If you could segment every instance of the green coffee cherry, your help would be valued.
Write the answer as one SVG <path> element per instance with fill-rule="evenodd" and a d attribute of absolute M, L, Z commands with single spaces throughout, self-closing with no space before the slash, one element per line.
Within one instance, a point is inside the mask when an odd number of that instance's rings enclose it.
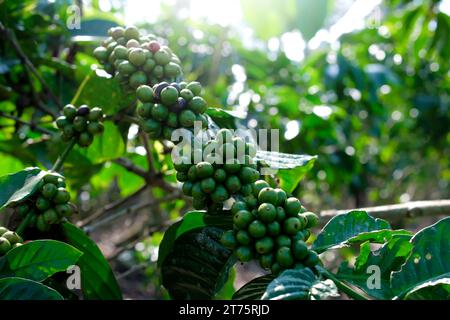
<path fill-rule="evenodd" d="M 48 209 L 42 214 L 45 222 L 48 224 L 55 224 L 59 219 L 58 215 L 56 211 L 57 210 L 52 209 Z"/>
<path fill-rule="evenodd" d="M 301 240 L 296 240 L 293 244 L 292 250 L 293 248 L 293 254 L 295 258 L 299 260 L 303 260 L 308 254 L 308 248 L 305 242 Z"/>
<path fill-rule="evenodd" d="M 63 110 L 64 116 L 65 116 L 67 121 L 72 121 L 75 117 L 77 114 L 77 109 L 72 105 L 69 104 L 65 106 Z"/>
<path fill-rule="evenodd" d="M 269 254 L 264 254 L 260 256 L 259 261 L 260 264 L 262 268 L 266 269 L 270 269 L 273 264 L 274 260 L 274 255 L 271 253 L 267 253 Z"/>
<path fill-rule="evenodd" d="M 255 246 L 256 251 L 260 254 L 266 254 L 271 252 L 274 246 L 274 242 L 271 237 L 266 236 L 256 241 Z"/>
<path fill-rule="evenodd" d="M 187 84 L 187 89 L 188 89 L 195 95 L 201 95 L 202 87 L 200 83 L 198 82 L 190 82 L 192 83 Z"/>
<path fill-rule="evenodd" d="M 290 248 L 288 247 L 282 247 L 278 249 L 276 253 L 276 260 L 280 265 L 281 266 L 287 268 L 291 267 L 294 263 L 294 259 Z"/>
<path fill-rule="evenodd" d="M 232 206 L 231 208 L 231 212 L 234 214 L 241 210 L 247 210 L 247 206 L 245 202 L 241 201 L 235 201 Z"/>
<path fill-rule="evenodd" d="M 278 206 L 283 206 L 285 203 L 287 199 L 287 196 L 285 191 L 279 188 L 277 188 L 273 190 L 277 195 L 277 200 L 275 205 Z"/>
<path fill-rule="evenodd" d="M 301 215 L 305 217 L 307 221 L 306 228 L 312 228 L 318 225 L 319 219 L 317 215 L 315 213 L 311 212 L 305 212 L 301 214 Z"/>
<path fill-rule="evenodd" d="M 125 38 L 125 39 L 130 40 L 130 39 L 134 39 L 138 40 L 140 35 L 138 29 L 134 26 L 130 26 L 126 27 L 123 34 Z"/>
<path fill-rule="evenodd" d="M 277 192 L 273 189 L 269 187 L 268 187 L 261 189 L 261 190 L 258 195 L 258 201 L 264 203 L 269 203 L 273 205 L 277 205 L 278 200 L 278 196 Z"/>
<path fill-rule="evenodd" d="M 9 241 L 10 245 L 13 245 L 17 243 L 22 243 L 23 241 L 23 240 L 16 232 L 10 231 L 6 231 L 1 237 Z"/>
<path fill-rule="evenodd" d="M 308 267 L 312 268 L 318 264 L 320 263 L 320 261 L 319 257 L 316 252 L 311 250 L 312 251 L 309 251 L 307 256 L 305 260 L 304 259 L 304 264 Z"/>
<path fill-rule="evenodd" d="M 275 236 L 279 235 L 281 231 L 281 227 L 279 223 L 277 221 L 273 221 L 267 225 L 267 231 L 270 236 Z"/>
<path fill-rule="evenodd" d="M 224 232 L 221 238 L 221 242 L 226 248 L 230 249 L 234 249 L 237 245 L 237 241 L 233 231 L 231 230 L 229 230 Z"/>
<path fill-rule="evenodd" d="M 0 227 L 0 236 L 1 236 L 8 231 L 10 231 L 8 229 L 4 227 Z"/>
<path fill-rule="evenodd" d="M 171 105 L 175 104 L 178 100 L 178 91 L 175 87 L 171 86 L 168 86 L 162 90 L 160 96 L 161 102 L 165 105 L 171 106 Z"/>
<path fill-rule="evenodd" d="M 5 254 L 11 249 L 11 245 L 9 241 L 5 238 L 4 237 L 0 237 L 0 255 L 4 255 Z"/>
<path fill-rule="evenodd" d="M 219 204 L 217 203 L 222 203 L 230 197 L 230 195 L 225 187 L 221 185 L 216 185 L 216 189 L 214 191 L 211 195 L 211 199 L 214 203 Z"/>
<path fill-rule="evenodd" d="M 246 210 L 241 210 L 239 211 L 233 215 L 233 219 L 234 225 L 235 226 L 240 229 L 244 229 L 245 228 L 254 220 L 253 214 Z"/>
<path fill-rule="evenodd" d="M 274 262 L 271 268 L 271 270 L 274 275 L 278 275 L 281 272 L 282 268 L 278 262 Z"/>
<path fill-rule="evenodd" d="M 45 215 L 41 214 L 37 216 L 36 225 L 37 229 L 42 232 L 45 232 L 49 230 L 50 229 L 50 225 L 45 221 L 44 216 Z"/>
<path fill-rule="evenodd" d="M 67 203 L 64 204 L 56 205 L 55 209 L 59 217 L 69 217 L 72 215 L 73 211 L 73 209 L 71 205 Z"/>
<path fill-rule="evenodd" d="M 290 247 L 292 242 L 290 238 L 286 235 L 281 235 L 276 238 L 276 243 L 277 247 Z"/>
<path fill-rule="evenodd" d="M 57 187 L 55 184 L 51 183 L 48 183 L 44 185 L 41 190 L 43 196 L 47 199 L 51 200 L 56 193 L 57 191 Z"/>
<path fill-rule="evenodd" d="M 259 180 L 251 184 L 250 195 L 243 197 L 243 201 L 236 201 L 231 208 L 234 218 L 234 233 L 238 242 L 245 246 L 251 246 L 259 257 L 260 266 L 276 274 L 287 268 L 291 268 L 298 264 L 312 268 L 320 261 L 315 253 L 311 253 L 304 241 L 311 235 L 308 226 L 309 216 L 313 225 L 317 215 L 310 213 L 299 213 L 302 209 L 299 200 L 292 197 L 288 199 L 284 190 L 278 188 L 273 189 L 265 181 Z M 222 139 L 227 134 L 222 133 Z M 287 210 L 292 215 L 286 215 Z M 243 238 L 241 243 L 238 239 Z M 234 141 L 239 144 L 238 139 Z M 293 215 L 294 211 L 298 214 Z M 257 199 L 254 194 L 258 195 Z"/>
<path fill-rule="evenodd" d="M 266 181 L 263 180 L 259 180 L 255 182 L 253 186 L 253 194 L 256 198 L 257 197 L 259 196 L 259 192 L 263 189 L 270 186 L 269 185 Z"/>
<path fill-rule="evenodd" d="M 102 133 L 104 130 L 103 124 L 101 122 L 103 118 L 103 114 L 101 109 L 97 107 L 91 109 L 85 105 L 80 106 L 78 109 L 71 105 L 66 105 L 63 110 L 64 116 L 59 117 L 56 122 L 57 127 L 61 130 L 61 136 L 64 141 L 68 141 L 75 139 L 79 146 L 86 147 L 92 143 L 94 135 Z"/>
<path fill-rule="evenodd" d="M 214 169 L 213 165 L 207 162 L 201 162 L 196 165 L 196 172 L 198 177 L 201 178 L 205 178 L 212 177 L 214 174 Z"/>
<path fill-rule="evenodd" d="M 192 189 L 192 195 L 194 198 L 203 199 L 206 197 L 202 190 L 200 181 L 193 184 Z"/>
<path fill-rule="evenodd" d="M 286 234 L 293 235 L 297 233 L 301 228 L 302 225 L 299 218 L 295 217 L 289 217 L 291 218 L 287 218 L 284 222 L 283 229 Z"/>
<path fill-rule="evenodd" d="M 265 235 L 267 230 L 265 224 L 258 220 L 256 220 L 249 224 L 248 230 L 249 234 L 254 238 L 261 238 Z"/>
<path fill-rule="evenodd" d="M 238 192 L 241 188 L 241 184 L 240 179 L 236 176 L 230 176 L 226 179 L 225 184 L 226 188 L 231 192 L 229 193 L 234 193 Z"/>
<path fill-rule="evenodd" d="M 275 206 L 270 203 L 262 203 L 258 208 L 258 215 L 260 220 L 266 223 L 270 223 L 275 221 L 277 214 Z"/>
<path fill-rule="evenodd" d="M 246 246 L 241 246 L 236 249 L 235 253 L 238 259 L 242 262 L 247 262 L 251 260 L 253 256 L 250 248 Z"/>
<path fill-rule="evenodd" d="M 257 198 L 252 195 L 250 195 L 245 197 L 244 196 L 244 200 L 248 207 L 252 209 L 257 207 L 258 203 Z"/>
<path fill-rule="evenodd" d="M 291 197 L 286 200 L 284 208 L 287 215 L 289 216 L 296 217 L 300 211 L 301 207 L 301 203 L 300 202 L 297 198 Z"/>
<path fill-rule="evenodd" d="M 214 178 L 216 182 L 224 182 L 226 180 L 227 176 L 226 171 L 220 168 L 214 172 Z"/>
<path fill-rule="evenodd" d="M 283 207 L 278 207 L 276 208 L 277 212 L 276 219 L 278 222 L 283 222 L 285 220 L 286 216 L 285 211 Z"/>
<path fill-rule="evenodd" d="M 212 178 L 206 178 L 201 181 L 201 187 L 203 192 L 206 193 L 212 193 L 216 187 L 216 184 L 214 179 Z"/>
<path fill-rule="evenodd" d="M 239 244 L 244 245 L 248 245 L 252 242 L 251 237 L 249 234 L 246 230 L 238 230 L 236 234 L 236 239 Z"/>
<path fill-rule="evenodd" d="M 36 201 L 36 207 L 39 211 L 43 211 L 47 210 L 50 206 L 50 201 L 43 197 L 38 197 Z"/>
<path fill-rule="evenodd" d="M 182 126 L 188 128 L 193 127 L 196 117 L 193 111 L 189 110 L 184 110 L 180 113 L 179 117 L 179 121 Z"/>
<path fill-rule="evenodd" d="M 169 63 L 170 61 L 170 57 L 169 53 L 163 50 L 160 50 L 155 53 L 153 58 L 158 65 L 165 65 Z"/>
<path fill-rule="evenodd" d="M 146 59 L 146 55 L 144 50 L 140 48 L 131 48 L 133 49 L 129 49 L 128 58 L 128 59 L 133 65 L 137 67 L 141 66 L 145 63 Z"/>

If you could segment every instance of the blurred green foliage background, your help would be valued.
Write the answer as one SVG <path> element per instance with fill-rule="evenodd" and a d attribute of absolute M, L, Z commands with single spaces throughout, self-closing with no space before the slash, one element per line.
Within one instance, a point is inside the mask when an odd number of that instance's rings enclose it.
<path fill-rule="evenodd" d="M 42 84 L 25 66 L 24 61 L 4 32 L 0 33 L 0 111 L 53 131 L 51 114 L 59 113 L 59 106 L 71 102 L 102 106 L 112 121 L 117 114 L 124 114 L 129 101 L 114 80 L 106 78 L 96 67 L 97 63 L 91 52 L 104 37 L 111 26 L 133 24 L 164 39 L 182 61 L 186 79 L 200 81 L 206 89 L 206 99 L 211 106 L 234 111 L 241 116 L 240 123 L 251 128 L 280 128 L 281 152 L 318 155 L 315 165 L 294 191 L 313 212 L 332 208 L 341 209 L 427 199 L 450 198 L 450 43 L 450 1 L 285 0 L 202 1 L 198 0 L 144 1 L 96 0 L 88 1 L 0 0 L 0 23 L 13 31 L 17 42 L 57 97 L 57 104 Z M 81 220 L 97 207 L 133 193 L 144 185 L 145 181 L 116 163 L 114 159 L 125 155 L 135 164 L 146 168 L 146 157 L 137 134 L 137 127 L 111 121 L 103 134 L 88 151 L 75 148 L 64 168 L 72 193 L 81 209 Z M 35 165 L 49 168 L 64 144 L 55 137 L 43 135 L 29 125 L 0 116 L 0 175 L 16 171 L 26 166 Z M 190 204 L 181 199 L 150 208 L 152 225 L 178 217 Z M 162 171 L 168 182 L 175 182 L 170 156 L 160 143 L 153 143 L 156 170 Z M 143 260 L 150 258 L 155 240 L 139 254 Z M 80 12 L 80 29 L 69 29 L 69 25 Z M 156 187 L 150 191 L 155 198 L 164 197 L 164 191 Z M 134 216 L 128 227 L 141 221 Z"/>

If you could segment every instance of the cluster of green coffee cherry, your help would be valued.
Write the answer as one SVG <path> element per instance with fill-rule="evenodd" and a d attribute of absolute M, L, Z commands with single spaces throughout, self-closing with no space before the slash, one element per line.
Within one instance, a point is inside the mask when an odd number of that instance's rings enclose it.
<path fill-rule="evenodd" d="M 191 151 L 191 158 L 183 157 L 173 163 L 177 173 L 176 177 L 178 181 L 183 182 L 182 190 L 185 195 L 193 197 L 193 208 L 200 209 L 208 208 L 211 214 L 216 209 L 222 209 L 224 201 L 228 200 L 230 197 L 240 195 L 244 196 L 252 194 L 252 184 L 259 179 L 260 175 L 255 163 L 254 158 L 256 151 L 253 144 L 246 142 L 242 137 L 235 137 L 231 131 L 227 129 L 222 129 L 217 132 L 216 138 L 209 141 L 201 149 L 197 150 L 194 147 Z M 203 157 L 203 161 L 196 163 L 197 157 Z"/>
<path fill-rule="evenodd" d="M 34 226 L 40 231 L 44 232 L 49 230 L 51 225 L 59 223 L 64 218 L 70 217 L 74 211 L 74 206 L 69 202 L 70 198 L 70 193 L 65 189 L 66 185 L 62 176 L 56 173 L 47 173 L 39 183 L 37 190 L 34 194 L 16 207 L 16 211 L 20 216 L 24 218 L 31 213 L 31 218 L 29 226 Z"/>
<path fill-rule="evenodd" d="M 141 126 L 144 131 L 148 133 L 151 138 L 156 139 L 163 137 L 165 139 L 170 140 L 174 129 L 181 128 L 192 128 L 195 121 L 200 121 L 204 129 L 208 126 L 208 120 L 203 114 L 208 106 L 205 101 L 201 96 L 202 87 L 199 82 L 192 82 L 188 83 L 184 82 L 176 83 L 172 83 L 162 82 L 151 87 L 146 85 L 142 85 L 137 88 L 136 93 L 137 97 L 141 103 L 137 108 L 137 112 L 142 120 Z"/>
<path fill-rule="evenodd" d="M 94 56 L 103 64 L 105 71 L 115 76 L 126 89 L 135 89 L 141 85 L 146 84 L 153 85 L 161 81 L 173 81 L 182 74 L 181 64 L 179 58 L 166 46 L 162 46 L 153 35 L 141 35 L 138 29 L 134 26 L 130 26 L 125 28 L 119 27 L 112 28 L 108 31 L 109 37 L 98 47 L 94 51 Z"/>
<path fill-rule="evenodd" d="M 12 249 L 17 247 L 23 244 L 23 239 L 16 233 L 12 231 L 11 231 L 4 227 L 0 227 L 0 256 L 2 256 Z"/>
<path fill-rule="evenodd" d="M 70 104 L 69 104 L 64 107 L 63 112 L 64 115 L 57 118 L 56 123 L 57 127 L 61 130 L 61 136 L 64 141 L 69 141 L 75 138 L 78 145 L 82 147 L 88 147 L 93 141 L 94 135 L 102 133 L 104 131 L 104 127 L 102 123 L 103 117 L 103 113 L 101 108 L 97 107 L 90 109 L 87 105 L 83 105 L 78 108 Z"/>
<path fill-rule="evenodd" d="M 223 245 L 230 249 L 234 249 L 234 253 L 241 262 L 246 262 L 257 258 L 262 268 L 271 270 L 273 274 L 277 274 L 283 270 L 300 266 L 313 267 L 320 262 L 317 253 L 309 249 L 305 242 L 310 236 L 310 228 L 318 224 L 318 216 L 311 212 L 307 212 L 296 197 L 288 197 L 285 191 L 279 188 L 271 188 L 265 180 L 258 180 L 253 185 L 252 194 L 233 204 L 231 209 L 233 216 L 233 230 L 226 231 L 223 235 L 221 241 Z"/>

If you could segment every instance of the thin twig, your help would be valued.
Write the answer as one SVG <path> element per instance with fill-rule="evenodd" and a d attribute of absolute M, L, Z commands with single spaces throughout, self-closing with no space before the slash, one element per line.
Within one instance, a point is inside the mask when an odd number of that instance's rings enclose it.
<path fill-rule="evenodd" d="M 116 277 L 118 281 L 134 273 L 143 269 L 145 269 L 148 264 L 149 263 L 139 263 L 141 264 L 134 265 L 126 271 L 120 274 Z"/>
<path fill-rule="evenodd" d="M 152 149 L 151 145 L 147 136 L 144 132 L 140 131 L 139 134 L 141 141 L 146 151 L 146 155 L 148 166 L 148 170 L 153 177 L 155 175 L 155 171 L 153 165 L 154 162 L 152 153 Z"/>
<path fill-rule="evenodd" d="M 115 220 L 127 214 L 152 206 L 157 205 L 161 203 L 170 201 L 178 198 L 182 195 L 178 192 L 169 195 L 165 197 L 158 199 L 152 199 L 148 201 L 136 204 L 136 205 L 125 208 L 119 211 L 114 214 L 108 216 L 101 220 L 95 222 L 95 223 L 85 226 L 84 230 L 89 233 L 100 227 L 110 223 Z"/>
<path fill-rule="evenodd" d="M 77 223 L 77 226 L 82 228 L 83 227 L 89 224 L 93 221 L 99 218 L 109 211 L 116 209 L 121 206 L 128 202 L 132 201 L 137 198 L 138 198 L 141 193 L 149 187 L 145 185 L 139 189 L 132 194 L 127 197 L 125 197 L 114 202 L 106 205 L 86 218 L 86 219 L 82 220 Z"/>
<path fill-rule="evenodd" d="M 41 132 L 46 134 L 53 135 L 53 132 L 44 128 L 41 127 L 33 123 L 23 120 L 18 117 L 11 115 L 8 114 L 0 111 L 0 117 L 2 117 L 10 119 L 22 124 L 27 125 L 33 130 Z"/>
<path fill-rule="evenodd" d="M 59 108 L 62 109 L 62 105 L 57 98 L 53 93 L 50 88 L 46 82 L 39 73 L 22 49 L 13 31 L 8 29 L 4 27 L 0 21 L 0 31 L 4 33 L 11 43 L 22 61 L 30 70 L 38 80 L 48 93 L 50 97 Z"/>
<path fill-rule="evenodd" d="M 164 181 L 162 173 L 156 173 L 152 174 L 146 171 L 142 168 L 136 165 L 130 160 L 126 158 L 118 158 L 113 160 L 116 164 L 120 165 L 129 171 L 145 179 L 146 183 L 155 187 L 159 187 L 167 191 L 173 191 L 178 190 L 172 186 Z"/>
<path fill-rule="evenodd" d="M 123 252 L 127 250 L 131 250 L 137 243 L 149 237 L 156 232 L 161 231 L 182 219 L 181 217 L 174 220 L 168 220 L 162 223 L 150 226 L 146 228 L 142 229 L 138 232 L 134 234 L 126 240 L 116 245 L 121 247 L 106 258 L 111 261 L 115 259 Z"/>
<path fill-rule="evenodd" d="M 405 218 L 409 218 L 425 216 L 434 216 L 442 214 L 450 214 L 450 199 L 443 200 L 415 201 L 402 204 L 387 205 L 363 208 L 343 210 L 325 210 L 320 213 L 320 217 L 321 223 L 325 223 L 332 218 L 337 215 L 349 212 L 349 211 L 358 210 L 365 211 L 375 217 L 385 219 L 391 222 L 400 220 Z"/>
<path fill-rule="evenodd" d="M 127 170 L 139 176 L 140 176 L 146 180 L 148 180 L 149 176 L 149 174 L 142 168 L 136 165 L 130 160 L 126 158 L 118 158 L 113 160 L 116 164 L 118 164 L 123 167 Z"/>

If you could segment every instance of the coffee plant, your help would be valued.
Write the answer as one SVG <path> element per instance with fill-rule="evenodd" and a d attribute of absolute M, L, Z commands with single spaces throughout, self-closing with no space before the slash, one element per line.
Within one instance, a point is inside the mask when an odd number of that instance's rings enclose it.
<path fill-rule="evenodd" d="M 355 210 L 333 216 L 329 221 L 310 211 L 293 192 L 303 175 L 311 169 L 316 157 L 262 150 L 255 140 L 236 131 L 239 120 L 232 112 L 209 106 L 200 81 L 184 79 L 181 61 L 163 39 L 132 26 L 123 27 L 113 26 L 106 37 L 86 60 L 100 67 L 83 82 L 69 104 L 62 106 L 55 100 L 53 110 L 41 105 L 40 110 L 48 116 L 46 124 L 19 120 L 26 107 L 17 111 L 1 104 L 0 116 L 13 121 L 15 130 L 20 130 L 19 124 L 28 126 L 39 143 L 49 143 L 53 159 L 46 157 L 43 165 L 28 167 L 0 177 L 0 208 L 6 218 L 0 230 L 0 299 L 122 299 L 121 290 L 109 263 L 91 237 L 96 227 L 82 221 L 96 218 L 76 218 L 80 211 L 71 199 L 81 185 L 72 175 L 85 175 L 86 183 L 94 171 L 99 170 L 100 162 L 109 161 L 142 178 L 159 193 L 171 193 L 170 197 L 159 196 L 148 204 L 157 207 L 173 200 L 184 199 L 188 205 L 178 208 L 181 218 L 167 228 L 159 246 L 157 265 L 162 286 L 172 299 L 211 299 L 219 297 L 222 290 L 234 280 L 235 265 L 255 262 L 264 275 L 251 280 L 231 295 L 234 300 L 302 300 L 335 298 L 342 294 L 354 299 L 450 299 L 450 218 L 445 218 L 416 232 L 395 228 L 386 220 L 374 217 L 362 210 Z M 115 149 L 124 141 L 108 139 L 113 132 L 119 132 L 123 139 L 134 126 L 146 153 L 147 167 L 136 165 L 124 150 Z M 326 257 L 335 250 L 348 247 L 359 248 L 359 254 L 352 265 L 344 263 L 336 270 L 327 267 Z M 2 39 L 11 43 L 29 70 L 35 70 L 17 43 L 15 25 L 0 21 Z M 78 266 L 82 286 L 68 290 L 73 266 Z M 180 130 L 188 144 L 175 153 Z M 104 95 L 103 105 L 89 105 L 94 95 Z M 100 161 L 88 161 L 85 172 L 77 171 L 78 163 L 86 162 L 89 156 Z M 107 82 L 113 87 L 112 91 L 95 85 Z M 44 79 L 40 79 L 42 90 L 47 90 Z M 112 207 L 122 205 L 119 199 Z M 172 153 L 168 160 L 163 156 Z"/>

